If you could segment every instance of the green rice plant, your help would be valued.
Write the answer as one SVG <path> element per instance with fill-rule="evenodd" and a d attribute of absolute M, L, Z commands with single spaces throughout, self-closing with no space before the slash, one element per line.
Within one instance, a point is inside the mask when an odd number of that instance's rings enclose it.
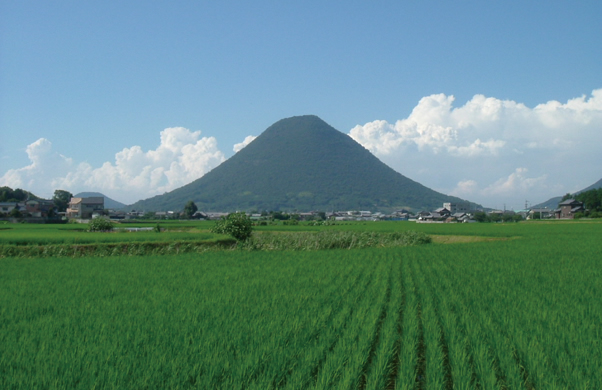
<path fill-rule="evenodd" d="M 399 354 L 399 348 L 401 341 L 401 330 L 400 315 L 402 315 L 404 309 L 403 304 L 403 289 L 401 269 L 401 261 L 393 263 L 395 268 L 391 272 L 392 277 L 391 294 L 388 306 L 385 312 L 385 316 L 379 337 L 378 343 L 374 351 L 374 357 L 366 376 L 363 388 L 372 389 L 385 388 L 394 383 L 394 377 L 397 373 L 396 370 L 399 363 L 397 355 Z"/>
<path fill-rule="evenodd" d="M 406 286 L 406 302 L 402 325 L 402 340 L 399 359 L 399 373 L 396 379 L 395 389 L 402 390 L 414 389 L 416 384 L 417 374 L 419 330 L 418 307 L 418 300 L 417 293 L 413 278 L 407 261 L 403 261 L 402 276 L 404 279 L 404 286 Z"/>
<path fill-rule="evenodd" d="M 331 354 L 327 356 L 322 370 L 318 373 L 315 384 L 315 388 L 328 388 L 334 386 L 346 388 L 357 387 L 362 374 L 362 369 L 368 360 L 370 349 L 376 335 L 382 310 L 386 305 L 388 298 L 387 289 L 382 288 L 387 282 L 390 278 L 384 270 L 388 269 L 386 262 L 380 261 L 376 265 L 380 270 L 376 273 L 374 283 L 381 288 L 375 291 L 355 309 L 349 325 L 338 341 Z"/>
<path fill-rule="evenodd" d="M 444 363 L 443 348 L 441 344 L 442 338 L 442 333 L 438 318 L 438 312 L 430 289 L 426 282 L 424 273 L 417 266 L 416 261 L 411 264 L 414 268 L 413 274 L 417 283 L 419 297 L 421 300 L 421 316 L 424 332 L 424 340 L 426 351 L 425 355 L 426 365 L 425 379 L 427 387 L 434 388 L 441 388 L 445 387 Z"/>
<path fill-rule="evenodd" d="M 199 250 L 194 240 L 96 242 L 91 244 L 3 245 L 7 252 L 30 251 L 28 257 L 0 257 L 0 388 L 175 388 L 222 389 L 391 388 L 402 389 L 447 388 L 602 388 L 602 374 L 599 370 L 602 314 L 598 300 L 602 287 L 602 265 L 599 260 L 602 223 L 579 222 L 575 223 L 544 223 L 430 226 L 392 223 L 332 226 L 287 226 L 283 234 L 304 231 L 292 229 L 328 229 L 358 233 L 368 228 L 379 234 L 416 229 L 428 234 L 461 234 L 521 239 L 463 244 L 377 247 L 354 250 L 283 251 Z M 32 234 L 52 231 L 25 226 L 17 233 Z M 61 241 L 61 235 L 87 235 L 76 231 L 63 231 L 48 239 Z M 7 235 L 17 237 L 11 230 L 0 230 L 0 241 Z M 167 231 L 153 237 L 171 237 L 167 221 Z M 105 234 L 128 238 L 135 234 Z"/>

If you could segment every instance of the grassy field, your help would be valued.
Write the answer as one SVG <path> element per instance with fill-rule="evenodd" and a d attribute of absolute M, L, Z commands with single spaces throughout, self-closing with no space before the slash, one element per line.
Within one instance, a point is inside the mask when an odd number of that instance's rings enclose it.
<path fill-rule="evenodd" d="M 602 291 L 602 223 L 572 222 L 500 224 L 423 224 L 388 222 L 315 227 L 301 226 L 259 227 L 259 231 L 357 230 L 386 232 L 417 230 L 442 238 L 432 244 L 411 247 L 315 251 L 217 251 L 160 256 L 69 257 L 0 259 L 0 389 L 69 388 L 327 389 L 595 389 L 602 388 L 602 305 L 598 302 Z M 186 225 L 204 235 L 202 227 Z"/>

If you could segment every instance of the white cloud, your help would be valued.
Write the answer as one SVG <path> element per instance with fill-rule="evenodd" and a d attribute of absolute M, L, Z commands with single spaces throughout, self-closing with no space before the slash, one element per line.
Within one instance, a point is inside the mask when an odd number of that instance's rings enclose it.
<path fill-rule="evenodd" d="M 596 89 L 589 95 L 569 100 L 565 103 L 550 101 L 530 108 L 522 103 L 477 95 L 460 107 L 453 107 L 454 97 L 438 94 L 422 98 L 407 118 L 399 119 L 394 124 L 380 119 L 350 129 L 349 135 L 396 170 L 430 187 L 460 196 L 464 194 L 472 200 L 488 205 L 506 201 L 521 204 L 525 197 L 541 201 L 558 194 L 549 191 L 567 192 L 586 187 L 602 177 L 602 154 L 599 146 L 602 142 L 602 89 Z"/>
<path fill-rule="evenodd" d="M 463 180 L 457 183 L 457 186 L 449 193 L 452 195 L 464 198 L 469 198 L 473 196 L 477 193 L 478 189 L 478 184 L 476 181 L 468 179 L 470 180 Z"/>
<path fill-rule="evenodd" d="M 546 174 L 535 178 L 527 177 L 528 168 L 517 168 L 514 172 L 507 177 L 501 178 L 481 191 L 484 195 L 507 195 L 509 196 L 516 193 L 523 193 L 539 186 L 547 186 L 546 181 L 548 175 Z"/>
<path fill-rule="evenodd" d="M 258 137 L 251 135 L 250 135 L 246 137 L 243 142 L 235 144 L 233 148 L 233 150 L 236 154 L 237 153 L 245 147 L 255 139 Z"/>
<path fill-rule="evenodd" d="M 184 128 L 177 127 L 164 129 L 160 134 L 160 143 L 156 150 L 143 151 L 140 146 L 133 146 L 116 153 L 114 162 L 106 162 L 96 169 L 86 162 L 78 163 L 53 151 L 51 142 L 43 138 L 29 145 L 27 151 L 31 164 L 22 168 L 10 170 L 0 177 L 0 185 L 24 188 L 40 196 L 50 197 L 55 189 L 64 189 L 75 193 L 82 191 L 100 191 L 123 202 L 129 203 L 169 191 L 185 185 L 202 176 L 225 160 L 224 154 L 217 148 L 217 140 L 213 137 L 201 137 L 201 131 L 193 132 Z"/>
<path fill-rule="evenodd" d="M 494 200 L 491 206 L 497 206 L 506 199 L 515 201 L 515 208 L 523 204 L 516 200 L 516 196 L 522 197 L 522 199 L 527 199 L 528 195 L 537 189 L 541 190 L 545 190 L 551 193 L 558 190 L 558 186 L 548 182 L 548 175 L 546 174 L 536 177 L 529 177 L 527 168 L 518 168 L 509 175 L 498 179 L 484 188 L 480 187 L 477 181 L 473 180 L 463 180 L 457 183 L 456 187 L 449 194 L 468 199 L 473 199 L 477 197 Z"/>

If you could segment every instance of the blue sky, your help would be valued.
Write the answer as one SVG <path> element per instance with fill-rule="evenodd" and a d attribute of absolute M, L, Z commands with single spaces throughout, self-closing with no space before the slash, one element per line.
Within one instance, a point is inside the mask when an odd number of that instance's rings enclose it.
<path fill-rule="evenodd" d="M 0 184 L 24 188 L 49 198 L 57 187 L 75 192 L 92 189 L 127 203 L 168 191 L 196 179 L 235 153 L 233 146 L 258 135 L 278 119 L 314 113 L 339 130 L 350 135 L 399 172 L 434 189 L 492 206 L 515 208 L 586 187 L 602 177 L 602 153 L 593 145 L 602 143 L 602 2 L 466 2 L 347 2 L 343 3 L 258 1 L 254 2 L 153 2 L 0 1 Z"/>

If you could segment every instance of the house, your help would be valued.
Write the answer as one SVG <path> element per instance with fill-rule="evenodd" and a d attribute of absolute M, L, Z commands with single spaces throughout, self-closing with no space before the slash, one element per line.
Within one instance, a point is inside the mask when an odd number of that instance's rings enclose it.
<path fill-rule="evenodd" d="M 444 207 L 442 207 L 435 210 L 435 213 L 438 213 L 442 218 L 446 218 L 448 217 L 452 214 L 451 210 L 448 209 Z"/>
<path fill-rule="evenodd" d="M 569 199 L 559 203 L 559 209 L 554 211 L 557 219 L 573 219 L 575 214 L 579 212 L 584 212 L 585 210 L 583 202 L 580 202 L 574 199 Z"/>
<path fill-rule="evenodd" d="M 93 214 L 102 214 L 104 207 L 104 197 L 95 197 L 79 198 L 73 197 L 70 201 L 68 207 L 66 211 L 66 217 L 71 218 L 88 219 L 92 218 Z"/>
<path fill-rule="evenodd" d="M 1 202 L 0 205 L 0 213 L 8 215 L 13 209 L 16 209 L 21 212 L 25 211 L 25 205 L 24 203 L 12 202 Z"/>
<path fill-rule="evenodd" d="M 37 200 L 29 200 L 25 201 L 25 208 L 26 212 L 30 214 L 33 217 L 44 218 L 48 217 L 49 213 L 54 209 L 54 202 L 51 200 L 44 200 L 41 199 Z"/>

